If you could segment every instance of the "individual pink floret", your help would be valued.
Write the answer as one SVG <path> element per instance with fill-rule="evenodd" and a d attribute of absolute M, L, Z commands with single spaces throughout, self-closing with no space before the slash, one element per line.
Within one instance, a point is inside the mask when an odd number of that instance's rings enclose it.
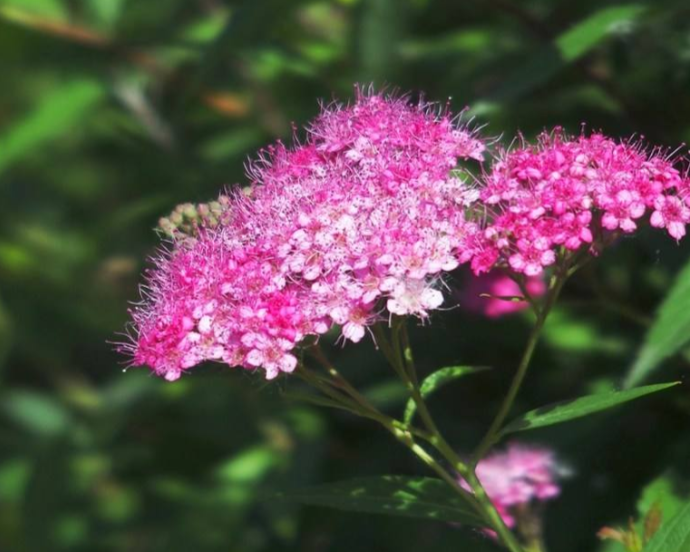
<path fill-rule="evenodd" d="M 517 507 L 527 505 L 531 503 L 547 501 L 560 495 L 559 476 L 564 472 L 564 468 L 557 460 L 554 452 L 549 449 L 512 443 L 505 451 L 492 454 L 480 461 L 476 469 L 476 474 L 486 492 L 507 526 L 513 528 L 516 524 L 515 512 Z M 469 486 L 461 479 L 461 485 L 469 491 Z"/>

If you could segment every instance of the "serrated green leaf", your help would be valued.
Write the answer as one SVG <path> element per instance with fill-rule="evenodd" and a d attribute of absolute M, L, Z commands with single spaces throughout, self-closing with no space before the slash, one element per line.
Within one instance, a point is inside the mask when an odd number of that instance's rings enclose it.
<path fill-rule="evenodd" d="M 377 477 L 360 478 L 308 488 L 278 495 L 279 498 L 304 504 L 329 507 L 353 512 L 374 513 L 463 523 L 476 526 L 484 525 L 465 500 L 440 479 L 426 478 L 417 478 L 389 475 Z M 468 493 L 468 499 L 473 500 Z"/>
<path fill-rule="evenodd" d="M 631 387 L 642 381 L 652 373 L 663 360 L 676 353 L 690 341 L 690 263 L 688 263 L 678 275 L 674 284 L 659 308 L 655 319 L 646 336 L 645 341 L 624 383 L 625 387 Z"/>
<path fill-rule="evenodd" d="M 0 174 L 4 171 L 7 167 L 33 151 L 46 142 L 72 131 L 75 126 L 84 121 L 87 112 L 93 108 L 104 96 L 105 92 L 102 86 L 93 81 L 85 80 L 68 83 L 55 89 L 43 97 L 36 108 L 12 126 L 0 132 Z"/>
<path fill-rule="evenodd" d="M 551 404 L 531 411 L 511 422 L 503 429 L 502 435 L 548 426 L 576 419 L 590 414 L 608 409 L 643 396 L 664 390 L 679 384 L 680 381 L 662 384 L 646 386 L 627 390 L 591 395 Z"/>
<path fill-rule="evenodd" d="M 420 387 L 420 391 L 423 398 L 426 398 L 443 386 L 448 383 L 463 376 L 475 373 L 487 369 L 484 367 L 458 366 L 451 366 L 439 369 L 424 379 Z M 414 417 L 416 410 L 416 403 L 410 398 L 407 403 L 404 415 L 404 419 L 405 423 L 409 423 Z"/>
<path fill-rule="evenodd" d="M 670 521 L 662 523 L 661 527 L 644 549 L 645 552 L 688 552 L 690 549 L 690 503 L 687 503 Z"/>

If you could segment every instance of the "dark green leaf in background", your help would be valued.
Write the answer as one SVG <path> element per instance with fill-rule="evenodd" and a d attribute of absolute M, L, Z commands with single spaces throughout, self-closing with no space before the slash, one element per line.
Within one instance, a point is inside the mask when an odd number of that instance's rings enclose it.
<path fill-rule="evenodd" d="M 487 369 L 483 367 L 459 366 L 452 366 L 439 369 L 424 379 L 420 387 L 420 391 L 423 398 L 426 399 L 437 390 L 453 380 L 460 378 L 466 375 L 472 374 Z M 416 412 L 416 403 L 410 398 L 407 403 L 404 415 L 405 424 L 411 422 Z"/>
<path fill-rule="evenodd" d="M 581 58 L 614 33 L 624 31 L 645 12 L 646 8 L 640 4 L 629 4 L 604 8 L 592 14 L 555 38 L 554 42 L 541 48 L 523 64 L 519 65 L 505 80 L 495 93 L 491 95 L 490 100 L 501 100 L 514 99 L 544 83 L 565 67 Z"/>
<path fill-rule="evenodd" d="M 648 331 L 643 345 L 639 352 L 636 360 L 625 380 L 625 387 L 632 387 L 647 378 L 659 365 L 662 361 L 676 353 L 690 341 L 690 262 L 684 268 L 676 278 L 675 283 L 666 296 L 658 310 L 656 317 L 651 327 Z"/>
<path fill-rule="evenodd" d="M 439 479 L 425 478 L 417 478 L 389 475 L 377 477 L 360 478 L 308 488 L 278 495 L 283 499 L 310 505 L 324 506 L 354 512 L 386 514 L 435 520 L 459 522 L 470 525 L 478 525 L 482 524 L 475 512 L 461 496 L 449 488 L 447 484 Z"/>

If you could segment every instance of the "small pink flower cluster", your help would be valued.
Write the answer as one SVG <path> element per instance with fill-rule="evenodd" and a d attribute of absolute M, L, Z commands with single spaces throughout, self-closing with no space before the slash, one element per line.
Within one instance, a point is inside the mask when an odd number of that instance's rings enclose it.
<path fill-rule="evenodd" d="M 278 143 L 248 168 L 252 186 L 248 192 L 230 193 L 221 203 L 220 224 L 204 225 L 203 218 L 196 222 L 194 236 L 173 242 L 173 250 L 159 259 L 149 276 L 145 302 L 133 311 L 136 336 L 129 348 L 135 365 L 147 365 L 170 381 L 178 378 L 183 371 L 203 361 L 214 360 L 251 369 L 263 368 L 268 379 L 295 369 L 298 361 L 292 350 L 307 336 L 318 336 L 338 324 L 344 339 L 361 341 L 369 325 L 392 314 L 424 317 L 443 303 L 440 276 L 457 267 L 462 260 L 463 242 L 471 225 L 464 213 L 478 195 L 463 183 L 467 173 L 457 167 L 458 159 L 481 160 L 485 145 L 446 112 L 429 105 L 411 106 L 406 100 L 361 92 L 353 106 L 331 106 L 325 109 L 309 129 L 306 142 L 289 149 Z"/>
<path fill-rule="evenodd" d="M 462 306 L 469 311 L 480 313 L 489 318 L 497 318 L 527 309 L 529 305 L 528 301 L 516 299 L 523 296 L 523 292 L 515 281 L 501 272 L 497 270 L 469 278 L 460 296 Z M 538 298 L 546 293 L 547 287 L 542 276 L 526 277 L 525 284 L 526 290 L 532 298 Z"/>
<path fill-rule="evenodd" d="M 491 454 L 479 462 L 476 471 L 477 476 L 506 525 L 512 529 L 516 524 L 515 508 L 537 501 L 546 501 L 558 496 L 560 492 L 558 477 L 565 471 L 557 460 L 553 451 L 548 449 L 511 443 L 505 451 Z M 461 485 L 469 491 L 469 486 L 461 479 Z"/>
<path fill-rule="evenodd" d="M 680 239 L 685 235 L 685 226 L 690 220 L 688 204 L 689 181 L 675 169 L 671 160 L 659 154 L 648 155 L 639 145 L 617 142 L 598 133 L 589 136 L 569 137 L 559 128 L 541 135 L 536 146 L 526 145 L 503 153 L 486 176 L 480 199 L 487 210 L 489 222 L 476 237 L 471 267 L 478 274 L 497 266 L 507 266 L 517 273 L 534 276 L 556 262 L 559 251 L 576 251 L 586 244 L 594 254 L 597 250 L 589 244 L 601 244 L 615 232 L 631 233 L 636 230 L 639 222 L 647 217 L 653 227 L 666 229 L 673 238 Z"/>

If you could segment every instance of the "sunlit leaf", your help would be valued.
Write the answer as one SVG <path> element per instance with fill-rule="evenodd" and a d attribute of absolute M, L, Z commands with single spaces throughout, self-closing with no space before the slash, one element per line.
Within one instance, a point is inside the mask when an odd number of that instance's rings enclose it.
<path fill-rule="evenodd" d="M 644 548 L 644 552 L 688 552 L 690 549 L 690 503 L 687 503 L 673 518 L 668 521 L 662 523 L 661 527 L 651 540 Z"/>
<path fill-rule="evenodd" d="M 549 405 L 531 411 L 512 421 L 503 430 L 501 434 L 505 434 L 548 426 L 565 422 L 614 407 L 632 400 L 678 385 L 680 382 L 664 383 L 625 390 L 586 396 Z"/>
<path fill-rule="evenodd" d="M 237 484 L 255 482 L 265 475 L 276 463 L 276 452 L 267 447 L 263 446 L 259 446 L 247 450 L 225 462 L 217 471 L 217 475 L 221 480 Z"/>
<path fill-rule="evenodd" d="M 542 48 L 523 64 L 514 69 L 504 80 L 502 86 L 490 97 L 494 99 L 515 98 L 531 90 L 545 82 L 567 65 L 579 59 L 616 32 L 623 30 L 642 15 L 647 9 L 639 3 L 603 8 L 578 23 L 557 37 L 551 45 Z"/>
<path fill-rule="evenodd" d="M 63 20 L 67 17 L 66 3 L 61 0 L 3 0 L 2 4 L 4 8 L 18 8 L 34 15 L 55 20 Z M 109 0 L 101 0 L 104 1 L 111 1 Z"/>
<path fill-rule="evenodd" d="M 72 131 L 75 125 L 86 122 L 85 116 L 104 96 L 104 88 L 94 81 L 84 80 L 69 83 L 54 89 L 43 97 L 37 106 L 29 113 L 11 126 L 0 131 L 0 173 L 47 142 Z"/>
<path fill-rule="evenodd" d="M 430 478 L 415 478 L 399 476 L 382 476 L 380 477 L 360 478 L 303 489 L 280 494 L 279 498 L 304 504 L 330 507 L 354 512 L 386 514 L 443 521 L 452 521 L 472 525 L 482 525 L 476 514 L 464 499 L 441 480 Z M 467 493 L 467 498 L 471 501 L 471 496 Z"/>
<path fill-rule="evenodd" d="M 654 480 L 645 487 L 637 504 L 638 515 L 642 516 L 649 512 L 653 505 L 657 503 L 660 505 L 664 520 L 669 520 L 679 511 L 683 504 L 683 500 L 678 494 L 669 476 L 663 476 Z"/>
<path fill-rule="evenodd" d="M 206 43 L 215 39 L 219 36 L 227 22 L 229 15 L 227 10 L 222 9 L 215 11 L 210 15 L 192 23 L 182 31 L 182 39 L 200 43 Z"/>
<path fill-rule="evenodd" d="M 628 5 L 620 5 L 604 8 L 580 22 L 557 38 L 555 42 L 562 59 L 567 63 L 577 59 L 599 44 L 602 40 L 613 33 L 626 30 L 626 27 L 636 20 L 648 9 L 640 4 L 630 4 Z"/>
<path fill-rule="evenodd" d="M 88 0 L 87 4 L 90 10 L 100 27 L 107 29 L 113 27 L 119 18 L 126 0 Z"/>
<path fill-rule="evenodd" d="M 52 435 L 59 434 L 67 427 L 69 420 L 69 415 L 61 404 L 54 399 L 42 394 L 30 391 L 15 391 L 5 396 L 2 401 L 2 409 L 8 417 L 27 430 L 40 435 Z"/>

